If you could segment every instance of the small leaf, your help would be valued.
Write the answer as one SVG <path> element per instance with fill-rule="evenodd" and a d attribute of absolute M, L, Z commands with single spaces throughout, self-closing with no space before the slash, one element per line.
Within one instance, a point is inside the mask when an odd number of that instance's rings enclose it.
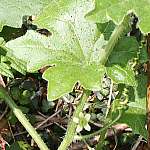
<path fill-rule="evenodd" d="M 124 119 L 128 125 L 133 129 L 135 133 L 139 133 L 140 134 L 146 139 L 147 139 L 147 131 L 145 126 L 146 124 L 146 98 L 147 88 L 146 90 L 147 84 L 147 76 L 140 74 L 136 79 L 137 85 L 139 86 L 135 87 L 134 88 L 134 94 L 132 93 L 130 93 L 129 97 L 132 101 L 131 100 L 128 104 L 129 108 L 125 114 L 126 114 L 126 118 L 125 116 L 122 117 L 123 121 Z"/>
<path fill-rule="evenodd" d="M 111 78 L 114 82 L 119 83 L 127 84 L 131 86 L 135 86 L 136 84 L 135 79 L 135 75 L 134 73 L 129 66 L 125 67 L 122 67 L 118 65 L 112 65 L 111 67 L 107 67 L 107 73 Z"/>

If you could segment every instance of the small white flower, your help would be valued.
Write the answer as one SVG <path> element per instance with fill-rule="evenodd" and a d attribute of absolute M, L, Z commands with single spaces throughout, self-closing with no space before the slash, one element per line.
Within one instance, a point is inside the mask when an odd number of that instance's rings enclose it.
<path fill-rule="evenodd" d="M 79 125 L 78 125 L 76 129 L 76 133 L 77 131 L 78 133 L 82 131 L 83 129 L 83 127 Z"/>
<path fill-rule="evenodd" d="M 84 129 L 88 131 L 92 130 L 91 129 L 91 128 L 89 124 L 88 123 L 85 127 L 84 125 Z"/>
<path fill-rule="evenodd" d="M 80 111 L 79 116 L 80 118 L 84 118 L 84 114 L 81 112 Z"/>
<path fill-rule="evenodd" d="M 75 117 L 73 117 L 73 122 L 78 123 L 79 123 L 79 118 Z"/>
<path fill-rule="evenodd" d="M 91 115 L 89 114 L 84 115 L 82 112 L 80 112 L 79 117 L 79 118 L 74 117 L 73 120 L 74 122 L 78 123 L 76 130 L 77 133 L 78 131 L 78 133 L 82 131 L 83 129 L 83 128 L 88 131 L 92 130 L 91 129 L 90 125 L 88 123 L 90 119 Z"/>
<path fill-rule="evenodd" d="M 88 122 L 89 122 L 91 115 L 90 114 L 86 114 L 85 117 Z"/>

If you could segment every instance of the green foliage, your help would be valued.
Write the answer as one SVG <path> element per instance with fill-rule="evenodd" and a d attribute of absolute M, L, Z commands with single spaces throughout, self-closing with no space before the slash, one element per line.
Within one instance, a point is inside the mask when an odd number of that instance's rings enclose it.
<path fill-rule="evenodd" d="M 102 34 L 104 35 L 104 39 L 106 40 L 110 40 L 109 39 L 112 33 L 116 26 L 114 22 L 110 20 L 109 22 L 101 23 L 97 23 L 97 27 Z"/>
<path fill-rule="evenodd" d="M 32 72 L 37 70 L 44 66 L 55 64 L 56 66 L 51 67 L 45 71 L 43 77 L 49 81 L 48 86 L 48 99 L 54 100 L 67 93 L 71 92 L 76 82 L 78 81 L 82 84 L 84 88 L 92 90 L 100 90 L 100 84 L 102 79 L 105 72 L 105 68 L 98 61 L 98 57 L 93 59 L 93 56 L 102 46 L 98 49 L 93 47 L 96 45 L 103 45 L 105 40 L 98 40 L 100 33 L 97 28 L 95 24 L 87 22 L 84 18 L 84 15 L 92 8 L 88 7 L 92 5 L 91 1 L 73 1 L 73 0 L 69 2 L 67 1 L 58 1 L 57 6 L 55 2 L 51 2 L 45 9 L 35 22 L 41 27 L 49 29 L 52 33 L 52 37 L 47 37 L 33 31 L 29 31 L 26 35 L 15 40 L 7 42 L 6 46 L 10 48 L 15 56 L 16 57 L 21 59 L 27 63 L 27 70 Z M 78 15 L 76 15 L 76 11 L 80 11 Z"/>
<path fill-rule="evenodd" d="M 103 0 L 96 0 L 95 3 L 95 9 L 89 13 L 88 12 L 87 18 L 94 21 L 95 22 L 99 23 L 106 22 L 109 20 L 113 20 L 116 24 L 119 24 L 123 18 L 126 13 L 130 11 L 132 11 L 139 17 L 140 21 L 139 26 L 142 32 L 143 31 L 144 33 L 148 33 L 150 30 L 149 17 L 150 19 L 149 11 L 150 7 L 149 4 L 149 0 L 127 0 L 129 1 L 121 0 L 113 0 L 109 1 Z"/>
<path fill-rule="evenodd" d="M 48 81 L 48 100 L 54 100 L 67 93 L 71 92 L 75 83 L 79 81 L 85 89 L 87 89 L 95 91 L 100 90 L 100 84 L 102 79 L 105 72 L 105 68 L 101 64 L 101 57 L 103 57 L 104 52 L 104 48 L 107 42 L 105 41 L 103 36 L 99 37 L 100 33 L 100 24 L 99 26 L 93 23 L 89 23 L 84 19 L 84 15 L 90 10 L 89 6 L 93 6 L 92 5 L 91 1 L 70 1 L 70 3 L 63 1 L 59 1 L 57 6 L 53 1 L 48 7 L 47 6 L 35 22 L 37 24 L 41 27 L 49 29 L 52 33 L 52 37 L 47 37 L 33 31 L 29 31 L 26 35 L 15 40 L 7 42 L 6 46 L 11 49 L 10 53 L 13 53 L 13 55 L 27 63 L 27 70 L 32 72 L 36 71 L 42 67 L 51 65 L 55 63 L 55 66 L 51 67 L 44 72 L 43 77 L 45 79 Z M 129 67 L 117 69 L 116 66 L 111 68 L 113 69 L 108 68 L 108 73 L 116 82 L 121 83 L 126 83 L 131 85 L 134 80 L 134 75 L 133 71 L 129 69 Z M 130 40 L 124 38 L 125 44 L 122 42 L 119 43 L 117 48 L 118 54 L 121 47 L 127 46 L 130 42 L 133 47 L 134 54 L 126 58 L 127 61 L 131 57 L 136 53 L 137 47 L 135 40 Z M 75 15 L 79 8 L 81 9 L 78 15 Z M 116 54 L 114 54 L 111 59 L 115 60 Z M 117 78 L 119 73 L 122 78 Z M 47 12 L 55 12 L 54 14 Z M 116 75 L 114 70 L 118 73 Z M 126 62 L 121 61 L 125 64 Z M 125 47 L 126 50 L 128 47 Z M 114 26 L 112 22 L 112 26 Z M 125 75 L 129 74 L 129 76 Z M 106 29 L 107 32 L 107 26 Z"/>
<path fill-rule="evenodd" d="M 14 77 L 11 71 L 10 70 L 10 66 L 4 63 L 0 63 L 0 73 L 5 76 L 13 78 Z"/>
<path fill-rule="evenodd" d="M 55 105 L 56 104 L 52 101 L 48 101 L 45 99 L 43 99 L 42 104 L 42 108 L 41 106 L 42 112 L 46 113 L 44 112 L 48 112 L 49 109 L 54 107 Z"/>
<path fill-rule="evenodd" d="M 147 131 L 145 126 L 146 122 L 146 115 L 145 117 L 146 111 L 146 84 L 147 80 L 146 76 L 142 75 L 140 75 L 135 79 L 137 87 L 128 87 L 128 94 L 127 92 L 129 103 L 128 102 L 125 110 L 118 122 L 119 123 L 125 123 L 129 125 L 132 129 L 134 133 L 142 135 L 145 138 L 147 138 Z M 120 108 L 120 100 L 114 100 L 112 108 L 113 108 L 111 112 L 113 115 L 111 119 L 115 118 L 116 114 L 117 114 L 116 111 L 119 106 Z"/>
<path fill-rule="evenodd" d="M 122 84 L 128 88 L 128 101 L 123 105 L 120 104 L 121 98 L 114 100 L 111 111 L 112 122 L 110 124 L 114 123 L 118 109 L 125 110 L 121 117 L 117 117 L 117 122 L 126 123 L 132 128 L 134 132 L 143 135 L 146 139 L 147 135 L 145 125 L 146 103 L 145 99 L 146 93 L 146 77 L 143 75 L 135 75 L 135 71 L 140 71 L 137 66 L 140 66 L 147 61 L 146 47 L 142 41 L 137 42 L 136 38 L 129 36 L 128 35 L 129 30 L 133 24 L 134 14 L 127 14 L 131 11 L 140 18 L 139 27 L 143 33 L 148 33 L 150 30 L 149 0 L 130 0 L 126 1 L 114 0 L 109 1 L 103 0 L 79 0 L 47 0 L 41 1 L 42 0 L 23 1 L 13 0 L 9 2 L 5 0 L 0 3 L 1 8 L 0 19 L 0 38 L 0 74 L 7 77 L 14 78 L 13 69 L 25 75 L 27 72 L 34 73 L 43 67 L 47 67 L 43 74 L 42 78 L 48 81 L 48 96 L 48 100 L 55 100 L 68 93 L 72 92 L 75 84 L 78 82 L 82 85 L 84 89 L 92 91 L 100 91 L 102 88 L 102 80 L 106 72 L 112 81 L 120 85 Z M 15 100 L 19 100 L 19 104 L 24 105 L 28 104 L 31 97 L 35 94 L 32 89 L 27 89 L 33 86 L 26 84 L 27 90 L 25 87 L 13 87 L 10 91 L 11 97 Z M 67 147 L 73 140 L 77 126 L 72 119 L 65 138 L 60 147 Z M 27 17 L 31 15 L 35 15 L 37 19 L 32 22 L 30 19 L 31 26 L 27 32 L 21 28 L 22 23 L 28 23 Z M 42 111 L 46 113 L 55 104 L 52 102 L 48 102 L 44 99 L 42 102 Z M 15 149 L 19 148 L 25 150 L 29 148 L 25 145 L 27 144 L 17 142 L 12 147 Z M 78 116 L 83 110 L 86 99 L 82 103 L 82 108 L 79 104 L 73 116 Z M 29 109 L 24 107 L 20 108 L 24 113 L 28 113 Z M 38 32 L 42 29 L 50 33 L 45 35 Z M 4 92 L 0 92 L 0 97 L 5 99 Z M 117 96 L 122 93 L 121 89 L 118 89 L 119 93 Z M 111 126 L 106 126 L 104 132 Z M 134 60 L 137 60 L 138 64 L 134 64 Z M 13 115 L 12 121 L 16 121 Z M 13 30 L 16 32 L 9 34 Z M 11 27 L 7 29 L 6 25 Z M 12 110 L 15 108 L 11 105 Z M 33 25 L 35 28 L 31 29 Z M 103 131 L 103 138 L 105 134 Z"/>
<path fill-rule="evenodd" d="M 145 126 L 146 122 L 146 97 L 147 89 L 146 91 L 147 83 L 147 77 L 143 75 L 139 75 L 136 80 L 136 81 L 138 85 L 135 89 L 134 87 L 134 94 L 130 93 L 129 97 L 132 101 L 131 100 L 128 104 L 129 108 L 126 113 L 122 116 L 123 120 L 124 121 L 131 126 L 131 127 L 134 131 L 134 133 L 140 133 L 143 137 L 147 138 L 147 131 Z"/>
<path fill-rule="evenodd" d="M 31 149 L 30 145 L 26 143 L 23 141 L 18 141 L 14 143 L 10 146 L 10 148 L 6 150 L 31 150 Z"/>
<path fill-rule="evenodd" d="M 124 68 L 118 65 L 112 65 L 111 67 L 107 67 L 107 73 L 112 79 L 114 81 L 117 83 L 125 83 L 132 86 L 135 86 L 135 80 L 134 76 L 135 76 L 134 72 L 127 66 L 128 67 L 124 67 Z"/>
<path fill-rule="evenodd" d="M 2 14 L 1 12 L 0 17 L 0 32 L 4 25 L 15 27 L 21 27 L 22 23 L 23 16 L 28 15 L 34 15 L 36 16 L 43 8 L 45 5 L 46 7 L 49 2 L 49 0 L 43 0 L 45 1 L 37 0 L 31 0 L 33 1 L 27 0 L 28 1 L 20 0 L 12 0 L 10 1 L 4 0 L 0 2 L 0 6 Z"/>
<path fill-rule="evenodd" d="M 127 84 L 132 86 L 134 85 L 135 87 L 135 76 L 134 72 L 130 66 L 129 65 L 129 61 L 133 60 L 132 59 L 137 57 L 138 50 L 138 46 L 139 47 L 137 42 L 134 38 L 130 37 L 125 37 L 121 38 L 108 59 L 106 66 L 107 66 L 107 72 L 110 77 L 115 81 L 118 83 L 122 83 Z"/>
<path fill-rule="evenodd" d="M 12 68 L 13 68 L 19 72 L 23 74 L 27 73 L 26 72 L 26 66 L 24 62 L 21 61 L 23 60 L 17 59 L 17 58 L 13 56 L 13 54 L 10 55 L 7 48 L 5 47 L 3 43 L 1 43 L 0 46 L 0 73 L 5 76 L 12 78 L 14 77 L 13 75 Z"/>
<path fill-rule="evenodd" d="M 6 51 L 2 48 L 0 48 L 0 73 L 5 76 L 12 77 L 13 77 L 13 75 L 11 71 L 10 70 L 11 66 L 10 68 L 9 64 L 5 63 L 6 59 L 5 57 L 6 53 Z M 3 38 L 0 38 L 0 45 L 4 45 L 5 42 Z"/>

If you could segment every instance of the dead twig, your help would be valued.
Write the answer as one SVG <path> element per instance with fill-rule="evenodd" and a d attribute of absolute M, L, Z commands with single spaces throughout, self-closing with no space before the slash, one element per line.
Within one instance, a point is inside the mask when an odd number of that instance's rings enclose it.
<path fill-rule="evenodd" d="M 7 105 L 4 111 L 0 117 L 0 120 L 5 116 L 8 110 L 8 105 Z"/>
<path fill-rule="evenodd" d="M 131 150 L 136 150 L 143 138 L 144 137 L 140 136 L 139 137 L 134 145 Z"/>
<path fill-rule="evenodd" d="M 14 141 L 15 143 L 15 138 L 13 132 L 11 128 L 11 126 L 8 120 L 9 129 L 11 134 Z"/>
<path fill-rule="evenodd" d="M 59 114 L 61 110 L 59 110 L 53 114 L 46 119 L 34 128 L 38 129 L 39 128 L 47 122 L 52 118 L 58 114 Z"/>
<path fill-rule="evenodd" d="M 4 87 L 6 87 L 5 83 L 1 75 L 0 76 L 0 85 Z"/>

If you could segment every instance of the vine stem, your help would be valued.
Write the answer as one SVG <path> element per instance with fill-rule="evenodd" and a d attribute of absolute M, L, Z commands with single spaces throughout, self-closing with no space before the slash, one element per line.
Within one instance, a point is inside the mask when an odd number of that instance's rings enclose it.
<path fill-rule="evenodd" d="M 82 112 L 86 101 L 87 101 L 89 93 L 88 91 L 83 91 L 83 94 L 77 107 L 74 112 L 72 117 L 68 125 L 68 126 L 65 137 L 64 138 L 64 139 L 58 149 L 59 150 L 66 150 L 71 143 L 74 139 L 75 133 L 76 133 L 77 123 L 76 124 L 73 120 L 74 117 L 79 118 L 80 111 L 81 112 Z"/>
<path fill-rule="evenodd" d="M 131 13 L 129 13 L 125 16 L 120 24 L 116 27 L 111 36 L 104 50 L 103 48 L 101 51 L 100 62 L 101 64 L 105 64 L 107 61 L 109 56 L 117 43 L 119 39 L 123 34 L 128 32 L 131 28 L 131 19 L 133 15 L 132 11 Z"/>
<path fill-rule="evenodd" d="M 28 120 L 22 112 L 17 106 L 10 96 L 9 96 L 7 92 L 4 88 L 0 86 L 0 99 L 6 100 L 5 101 L 12 110 L 15 115 L 18 119 L 28 132 L 31 136 L 33 139 L 37 144 L 40 149 L 41 150 L 49 150 L 49 149 L 43 141 L 39 135 L 29 122 Z"/>

